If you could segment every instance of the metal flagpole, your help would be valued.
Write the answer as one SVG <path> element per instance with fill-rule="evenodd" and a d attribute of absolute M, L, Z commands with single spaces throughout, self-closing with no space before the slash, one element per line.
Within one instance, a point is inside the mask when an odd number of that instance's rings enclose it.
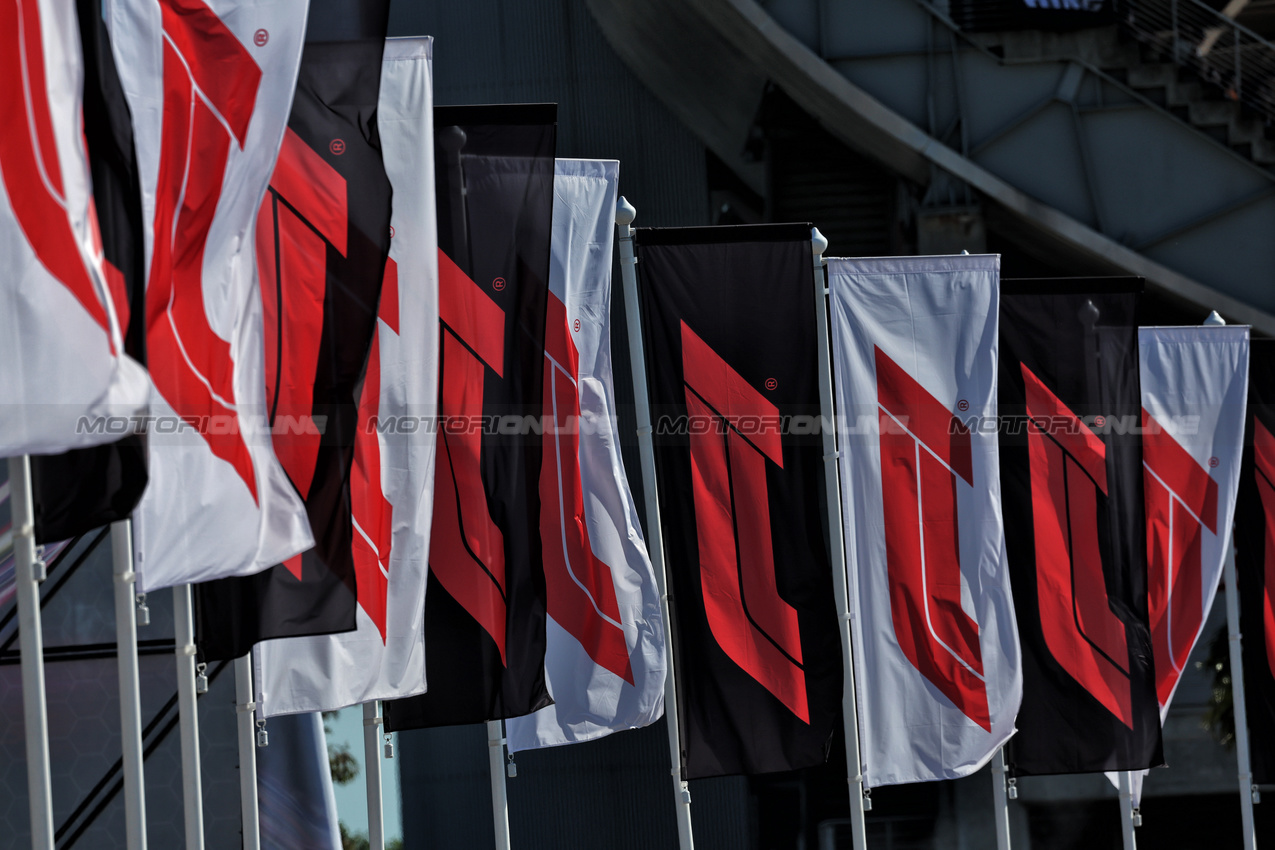
<path fill-rule="evenodd" d="M 1131 777 L 1130 771 L 1118 771 L 1119 787 L 1118 791 L 1122 828 L 1123 850 L 1136 850 L 1134 810 Z"/>
<path fill-rule="evenodd" d="M 505 781 L 505 766 L 503 721 L 490 719 L 486 724 L 489 752 L 489 767 L 492 798 L 493 821 L 496 850 L 510 850 L 511 843 L 508 813 L 507 791 Z"/>
<path fill-rule="evenodd" d="M 379 709 L 381 704 L 376 700 L 363 703 L 363 714 L 367 801 L 369 829 L 369 850 L 384 850 L 383 792 L 382 787 L 382 766 L 380 754 L 378 749 L 382 719 Z"/>
<path fill-rule="evenodd" d="M 828 331 L 828 321 L 823 253 L 829 244 L 816 227 L 811 229 L 812 260 L 818 343 L 818 377 L 824 457 L 824 475 L 834 590 L 840 618 L 840 632 L 844 664 L 843 687 L 843 718 L 850 802 L 852 845 L 856 850 L 866 850 L 866 828 L 863 801 L 863 781 L 858 733 L 851 625 L 853 618 L 849 603 L 838 468 L 838 456 Z"/>
<path fill-rule="evenodd" d="M 143 754 L 137 647 L 135 578 L 132 547 L 131 520 L 125 519 L 111 524 L 118 673 L 127 847 L 145 850 L 147 844 L 143 774 Z"/>
<path fill-rule="evenodd" d="M 1257 790 L 1252 781 L 1250 748 L 1248 731 L 1238 599 L 1238 587 L 1234 556 L 1235 552 L 1233 542 L 1229 547 L 1224 563 L 1224 573 L 1228 637 L 1237 756 L 1237 769 L 1241 808 L 1243 843 L 1244 850 L 1256 850 L 1253 804 Z M 1226 325 L 1225 321 L 1215 310 L 1202 323 L 1207 326 Z"/>
<path fill-rule="evenodd" d="M 51 850 L 54 846 L 51 781 L 39 589 L 38 584 L 44 577 L 44 563 L 37 558 L 34 527 L 34 515 L 29 456 L 9 458 L 9 473 L 15 565 L 15 589 L 19 619 L 21 671 L 32 848 L 36 850 Z"/>
<path fill-rule="evenodd" d="M 681 749 L 678 724 L 678 708 L 673 646 L 673 632 L 663 551 L 653 446 L 650 408 L 647 385 L 636 276 L 636 262 L 631 224 L 637 214 L 635 209 L 622 195 L 617 202 L 616 216 L 621 269 L 632 369 L 646 520 L 646 542 L 659 590 L 667 647 L 664 701 L 680 850 L 693 850 L 694 845 L 690 807 L 691 799 L 688 784 L 681 776 Z"/>
<path fill-rule="evenodd" d="M 203 850 L 202 792 L 198 724 L 194 631 L 191 587 L 187 584 L 174 587 L 173 594 L 180 737 L 186 850 Z"/>
<path fill-rule="evenodd" d="M 255 706 L 253 690 L 252 652 L 234 660 L 236 691 L 236 708 L 237 712 L 243 846 L 244 850 L 260 850 L 260 835 L 254 731 L 254 718 Z"/>
<path fill-rule="evenodd" d="M 997 846 L 997 850 L 1010 850 L 1011 846 L 1006 778 L 1006 768 L 1004 754 L 1004 747 L 1000 747 L 994 757 L 992 769 Z"/>

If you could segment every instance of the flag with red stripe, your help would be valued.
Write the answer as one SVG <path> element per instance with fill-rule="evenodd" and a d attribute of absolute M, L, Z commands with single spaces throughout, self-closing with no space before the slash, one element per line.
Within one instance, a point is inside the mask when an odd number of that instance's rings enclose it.
<path fill-rule="evenodd" d="M 669 576 L 679 694 L 684 778 L 795 769 L 824 762 L 841 708 L 842 663 L 823 508 L 823 472 L 816 359 L 816 328 L 809 224 L 706 228 L 638 229 L 635 236 L 666 565 Z"/>
<path fill-rule="evenodd" d="M 346 518 L 353 532 L 344 551 L 357 591 L 356 629 L 343 633 L 262 641 L 254 652 L 257 701 L 264 715 L 334 709 L 366 701 L 410 696 L 425 691 L 424 605 L 436 450 L 428 428 L 417 427 L 420 422 L 431 422 L 438 385 L 438 298 L 436 232 L 434 221 L 433 153 L 430 38 L 386 39 L 376 119 L 386 171 L 394 188 L 392 234 L 376 325 L 359 399 Z"/>
<path fill-rule="evenodd" d="M 846 536 L 860 742 L 865 786 L 958 778 L 979 770 L 1011 736 L 1022 693 L 1021 659 L 1004 542 L 996 429 L 999 256 L 969 256 L 828 260 L 844 522 Z"/>
<path fill-rule="evenodd" d="M 125 295 L 105 269 L 84 135 L 81 94 L 84 67 L 72 0 L 4 0 L 0 5 L 0 106 L 9 125 L 0 136 L 0 305 L 0 399 L 0 456 L 57 452 L 115 441 L 130 429 L 130 417 L 143 412 L 147 394 L 146 373 L 125 351 L 119 311 Z M 119 426 L 114 432 L 105 426 L 109 420 Z"/>
<path fill-rule="evenodd" d="M 541 104 L 436 108 L 434 153 L 438 232 L 440 352 L 438 451 L 425 612 L 427 694 L 385 704 L 386 727 L 393 730 L 476 722 L 531 713 L 550 702 L 545 682 L 545 588 L 540 529 L 541 418 L 552 211 L 556 106 Z"/>
<path fill-rule="evenodd" d="M 1023 701 L 1006 755 L 1010 772 L 1023 775 L 1145 769 L 1163 762 L 1148 605 L 1146 534 L 1137 339 L 1137 320 L 1142 283 L 1140 279 L 1003 281 L 1000 314 L 999 420 L 1001 481 L 1006 543 L 1023 657 Z"/>
<path fill-rule="evenodd" d="M 108 4 L 106 14 L 117 65 L 132 114 L 147 235 L 145 322 L 152 388 L 147 421 L 150 483 L 134 517 L 136 564 L 143 589 L 259 572 L 314 545 L 302 502 L 272 447 L 267 411 L 263 324 L 253 229 L 283 138 L 295 87 L 306 19 L 307 0 L 121 0 Z"/>
<path fill-rule="evenodd" d="M 1247 715 L 1253 783 L 1264 785 L 1275 784 L 1275 340 L 1255 339 L 1251 341 L 1245 433 L 1236 511 L 1234 536 Z"/>
<path fill-rule="evenodd" d="M 317 530 L 316 546 L 267 571 L 199 586 L 196 596 L 197 643 L 205 660 L 226 660 L 243 655 L 259 640 L 353 631 L 362 587 L 356 576 L 356 560 L 363 544 L 350 510 L 362 411 L 367 407 L 358 387 L 377 389 L 377 360 L 369 357 L 376 337 L 378 305 L 397 314 L 392 292 L 382 298 L 383 281 L 393 284 L 397 267 L 385 258 L 391 241 L 391 187 L 383 160 L 378 101 L 388 8 L 386 0 L 363 0 L 353 5 L 333 0 L 314 0 L 291 117 L 271 182 L 256 221 L 257 261 L 264 320 L 266 397 L 272 447 L 290 481 L 304 499 L 311 527 Z"/>
<path fill-rule="evenodd" d="M 612 249 L 619 163 L 612 161 L 556 160 L 552 247 L 546 326 L 544 376 L 545 426 L 540 484 L 541 509 L 540 526 L 547 596 L 546 680 L 555 704 L 505 724 L 511 751 L 597 739 L 614 731 L 645 726 L 662 716 L 665 672 L 664 626 L 656 584 L 616 439 L 616 397 L 612 374 L 610 319 Z"/>

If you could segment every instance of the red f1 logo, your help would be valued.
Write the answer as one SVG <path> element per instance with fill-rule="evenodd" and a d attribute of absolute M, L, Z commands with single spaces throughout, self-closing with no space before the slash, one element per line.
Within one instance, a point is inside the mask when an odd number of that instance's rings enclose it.
<path fill-rule="evenodd" d="M 1271 675 L 1275 677 L 1275 436 L 1254 416 L 1254 452 L 1256 471 L 1256 479 L 1265 517 L 1263 628 L 1268 665 Z"/>
<path fill-rule="evenodd" d="M 578 428 L 571 427 L 571 421 L 579 422 L 578 352 L 569 335 L 565 304 L 550 292 L 548 297 L 545 346 L 544 411 L 552 416 L 552 427 L 545 429 L 540 480 L 541 514 L 540 524 L 547 593 L 547 613 L 577 640 L 595 663 L 633 684 L 634 680 L 611 568 L 592 552 L 586 524 L 580 465 Z"/>
<path fill-rule="evenodd" d="M 447 592 L 479 623 L 497 645 L 503 663 L 506 658 L 505 552 L 502 532 L 490 516 L 481 471 L 482 420 L 485 371 L 488 367 L 503 377 L 505 315 L 498 305 L 443 252 L 439 252 L 440 317 L 443 325 L 440 379 L 440 419 L 433 527 L 429 562 L 432 572 Z"/>
<path fill-rule="evenodd" d="M 783 468 L 779 411 L 682 322 L 681 329 L 685 393 L 689 417 L 693 496 L 696 514 L 702 596 L 711 633 L 727 656 L 806 723 L 810 722 L 797 612 L 778 595 L 772 546 L 766 475 L 767 461 Z"/>
<path fill-rule="evenodd" d="M 1124 623 L 1112 612 L 1108 601 L 1098 534 L 1099 495 L 1107 495 L 1106 445 L 1088 428 L 1024 365 L 1021 369 L 1025 383 L 1039 613 L 1046 646 L 1063 669 L 1127 727 L 1133 726 L 1128 646 Z"/>
<path fill-rule="evenodd" d="M 880 452 L 888 579 L 893 625 L 899 646 L 914 667 L 969 718 L 989 732 L 991 724 L 977 624 L 962 608 L 957 506 L 957 479 L 973 486 L 970 431 L 911 376 L 874 345 L 880 419 Z"/>
<path fill-rule="evenodd" d="M 164 42 L 163 47 L 164 102 L 161 147 L 156 194 L 153 258 L 146 294 L 148 366 L 155 385 L 180 416 L 192 425 L 211 415 L 237 422 L 230 345 L 211 328 L 204 304 L 202 282 L 205 249 L 222 190 L 232 141 L 243 147 L 263 74 L 241 42 L 201 0 L 161 0 Z M 238 427 L 200 430 L 214 455 L 231 464 L 256 500 L 256 483 L 251 458 Z"/>
<path fill-rule="evenodd" d="M 1202 527 L 1217 534 L 1218 484 L 1144 409 L 1142 413 L 1148 566 L 1148 596 L 1159 705 L 1166 706 L 1203 623 Z"/>
<path fill-rule="evenodd" d="M 37 0 L 0 0 L 0 74 L 6 82 L 0 89 L 0 110 L 13 124 L 0 134 L 0 169 L 8 200 L 26 239 L 42 265 L 67 288 L 94 321 L 109 332 L 107 313 L 99 298 L 67 214 L 66 200 L 46 84 L 41 18 Z"/>

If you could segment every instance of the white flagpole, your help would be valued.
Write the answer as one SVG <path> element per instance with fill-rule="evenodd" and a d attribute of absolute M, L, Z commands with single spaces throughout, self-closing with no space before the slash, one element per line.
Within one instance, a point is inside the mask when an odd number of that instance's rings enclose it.
<path fill-rule="evenodd" d="M 203 850 L 202 786 L 200 761 L 198 712 L 196 700 L 196 668 L 192 602 L 190 585 L 174 586 L 173 593 L 178 697 L 186 850 Z"/>
<path fill-rule="evenodd" d="M 254 731 L 254 718 L 255 706 L 253 689 L 252 656 L 251 652 L 234 660 L 238 733 L 239 767 L 243 845 L 244 850 L 260 850 L 260 835 Z"/>
<path fill-rule="evenodd" d="M 1239 617 L 1237 576 L 1234 558 L 1235 551 L 1232 543 L 1229 548 L 1224 563 L 1224 573 L 1228 637 L 1237 756 L 1237 769 L 1242 821 L 1243 850 L 1256 850 L 1253 806 L 1256 789 L 1252 781 L 1250 747 L 1248 734 L 1240 623 Z M 1202 323 L 1207 326 L 1226 325 L 1225 321 L 1215 310 Z"/>
<path fill-rule="evenodd" d="M 631 224 L 637 214 L 635 209 L 622 195 L 617 202 L 616 216 L 621 273 L 624 294 L 636 409 L 637 431 L 641 461 L 646 521 L 646 540 L 660 594 L 661 612 L 664 619 L 667 651 L 664 703 L 669 742 L 680 850 L 693 850 L 694 845 L 690 807 L 691 799 L 688 784 L 681 776 L 681 749 L 678 724 L 678 706 L 674 664 L 673 634 L 663 550 L 652 436 L 651 418 L 645 368 L 636 276 L 636 262 Z"/>
<path fill-rule="evenodd" d="M 382 720 L 379 710 L 381 704 L 376 700 L 363 703 L 363 713 L 366 783 L 369 830 L 369 850 L 384 850 L 383 792 L 382 787 L 382 766 L 379 748 L 380 731 Z"/>
<path fill-rule="evenodd" d="M 1000 747 L 994 757 L 992 769 L 997 846 L 997 850 L 1010 850 L 1011 845 L 1006 778 L 1006 768 L 1004 756 L 1004 747 Z"/>
<path fill-rule="evenodd" d="M 852 843 L 854 850 L 866 850 L 866 828 L 863 801 L 863 781 L 858 733 L 851 625 L 853 618 L 849 603 L 838 468 L 838 456 L 828 333 L 827 288 L 825 281 L 823 252 L 829 244 L 816 227 L 811 232 L 818 346 L 818 378 L 824 458 L 824 476 L 834 591 L 840 619 L 840 633 L 843 656 L 843 718 L 850 803 Z"/>
<path fill-rule="evenodd" d="M 51 781 L 39 588 L 38 583 L 44 579 L 44 564 L 37 559 L 34 526 L 34 515 L 29 456 L 9 458 L 9 472 L 17 605 L 19 618 L 21 673 L 32 848 L 36 850 L 51 850 L 54 846 Z"/>
<path fill-rule="evenodd" d="M 147 844 L 143 771 L 143 754 L 137 647 L 135 577 L 132 547 L 131 520 L 126 519 L 112 523 L 111 528 L 120 712 L 127 847 L 145 850 Z"/>
<path fill-rule="evenodd" d="M 1130 771 L 1118 771 L 1119 784 L 1118 791 L 1122 830 L 1123 850 L 1136 850 L 1134 810 L 1131 776 Z"/>
<path fill-rule="evenodd" d="M 503 723 L 499 719 L 486 722 L 489 752 L 489 767 L 492 798 L 493 821 L 496 850 L 510 850 L 511 843 L 508 814 L 507 791 L 505 781 L 505 764 Z"/>

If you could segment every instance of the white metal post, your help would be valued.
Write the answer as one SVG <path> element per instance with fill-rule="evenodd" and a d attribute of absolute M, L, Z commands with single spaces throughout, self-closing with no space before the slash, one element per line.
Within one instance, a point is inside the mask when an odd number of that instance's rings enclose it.
<path fill-rule="evenodd" d="M 1256 850 L 1253 804 L 1254 786 L 1252 780 L 1250 748 L 1247 723 L 1238 599 L 1238 591 L 1234 545 L 1229 547 L 1224 564 L 1224 580 L 1226 584 L 1226 600 L 1228 636 L 1235 730 L 1243 841 L 1243 850 Z"/>
<path fill-rule="evenodd" d="M 1229 546 L 1224 563 L 1224 574 L 1229 652 L 1236 740 L 1238 782 L 1240 797 L 1243 843 L 1244 850 L 1256 850 L 1253 806 L 1255 790 L 1252 780 L 1250 746 L 1248 734 L 1237 582 L 1234 543 Z M 1202 323 L 1207 326 L 1226 325 L 1225 321 L 1215 310 Z"/>
<path fill-rule="evenodd" d="M 637 214 L 635 209 L 622 195 L 617 202 L 616 216 L 621 274 L 624 294 L 636 409 L 637 433 L 641 463 L 646 521 L 646 541 L 660 595 L 661 613 L 664 619 L 667 651 L 664 701 L 680 850 L 693 850 L 694 845 L 690 807 L 691 799 L 688 785 L 681 775 L 681 753 L 674 657 L 672 618 L 670 612 L 667 578 L 662 545 L 662 532 L 659 509 L 650 412 L 636 275 L 636 262 L 631 224 Z"/>
<path fill-rule="evenodd" d="M 15 589 L 19 619 L 20 654 L 29 803 L 32 847 L 36 850 L 51 850 L 54 846 L 51 781 L 39 588 L 38 584 L 43 578 L 43 566 L 37 567 L 33 503 L 29 456 L 9 458 L 9 473 L 15 567 Z"/>
<path fill-rule="evenodd" d="M 496 850 L 510 850 L 511 842 L 508 814 L 507 791 L 505 781 L 505 740 L 502 720 L 491 720 L 486 723 L 487 730 L 494 833 Z"/>
<path fill-rule="evenodd" d="M 252 654 L 248 653 L 234 661 L 236 689 L 236 706 L 237 712 L 243 846 L 244 850 L 260 850 L 260 834 L 254 733 L 254 715 L 255 709 L 252 668 Z"/>
<path fill-rule="evenodd" d="M 1123 850 L 1136 850 L 1136 839 L 1135 835 L 1134 810 L 1131 776 L 1129 771 L 1118 771 L 1118 778 L 1119 783 L 1118 790 L 1122 830 Z"/>
<path fill-rule="evenodd" d="M 825 280 L 823 253 L 829 243 L 816 228 L 812 228 L 812 265 L 817 327 L 818 382 L 820 399 L 825 488 L 834 592 L 838 608 L 843 659 L 843 718 L 850 803 L 852 843 L 854 850 L 866 850 L 866 828 L 863 804 L 863 782 L 858 734 L 851 623 L 854 616 L 850 609 L 839 482 L 837 439 L 828 333 L 827 287 Z"/>
<path fill-rule="evenodd" d="M 137 648 L 135 578 L 133 564 L 131 520 L 125 519 L 111 524 L 120 716 L 127 847 L 145 850 L 147 844 L 143 771 L 143 753 Z"/>
<path fill-rule="evenodd" d="M 371 701 L 362 704 L 363 714 L 366 784 L 369 831 L 369 850 L 384 850 L 383 790 L 382 785 L 382 766 L 379 748 L 382 720 L 379 701 Z"/>
<path fill-rule="evenodd" d="M 192 598 L 189 584 L 173 587 L 173 595 L 180 739 L 182 772 L 186 850 L 203 850 L 202 788 L 200 758 L 198 712 L 196 700 L 196 672 Z"/>
<path fill-rule="evenodd" d="M 994 799 L 994 810 L 997 846 L 997 850 L 1010 850 L 1011 845 L 1006 778 L 1006 768 L 1004 756 L 1004 748 L 1000 747 L 994 757 L 992 768 Z"/>

